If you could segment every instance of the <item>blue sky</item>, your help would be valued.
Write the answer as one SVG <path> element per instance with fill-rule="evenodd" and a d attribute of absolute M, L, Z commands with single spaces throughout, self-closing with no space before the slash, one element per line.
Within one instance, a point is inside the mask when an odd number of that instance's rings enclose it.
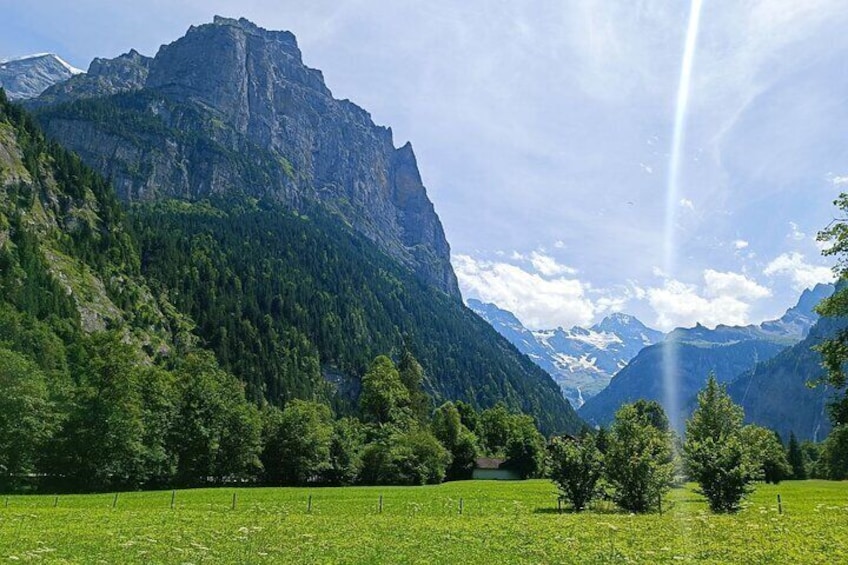
<path fill-rule="evenodd" d="M 665 0 L 431 1 L 414 3 L 389 0 L 350 1 L 148 1 L 143 4 L 82 0 L 73 2 L 8 2 L 0 28 L 0 58 L 52 50 L 82 69 L 96 56 L 113 57 L 134 47 L 147 55 L 216 14 L 247 17 L 263 27 L 295 32 L 308 65 L 321 69 L 336 98 L 349 98 L 370 111 L 376 122 L 393 128 L 398 146 L 411 139 L 427 188 L 446 229 L 464 295 L 498 303 L 535 328 L 588 324 L 613 311 L 626 311 L 663 330 L 679 325 L 757 322 L 780 315 L 806 286 L 829 278 L 829 261 L 821 257 L 814 235 L 833 218 L 832 200 L 848 186 L 848 2 L 838 0 L 756 0 L 705 3 L 694 59 L 691 95 L 673 232 L 677 256 L 671 273 L 663 258 L 669 152 L 689 3 Z"/>

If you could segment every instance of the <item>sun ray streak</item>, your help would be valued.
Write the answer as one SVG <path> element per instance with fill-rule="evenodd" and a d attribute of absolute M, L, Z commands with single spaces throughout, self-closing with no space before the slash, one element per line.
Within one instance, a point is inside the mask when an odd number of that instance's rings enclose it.
<path fill-rule="evenodd" d="M 664 272 L 667 277 L 673 277 L 676 270 L 677 236 L 676 232 L 677 212 L 679 208 L 681 165 L 693 70 L 702 5 L 702 0 L 691 0 L 690 9 L 676 102 L 666 198 L 664 244 Z M 677 352 L 673 343 L 669 343 L 664 349 L 663 372 L 665 404 L 669 419 L 675 429 L 680 430 L 680 404 L 677 373 Z"/>

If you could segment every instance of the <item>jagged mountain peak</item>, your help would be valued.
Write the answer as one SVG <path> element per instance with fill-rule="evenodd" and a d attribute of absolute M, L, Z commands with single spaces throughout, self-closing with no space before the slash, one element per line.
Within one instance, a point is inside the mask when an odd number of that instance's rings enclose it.
<path fill-rule="evenodd" d="M 85 72 L 73 66 L 54 53 L 38 53 L 19 57 L 9 58 L 0 60 L 0 86 L 6 91 L 7 97 L 11 100 L 19 100 L 33 98 L 37 96 L 53 85 L 65 81 L 74 76 Z"/>
<path fill-rule="evenodd" d="M 607 316 L 600 322 L 591 327 L 596 331 L 616 331 L 624 329 L 631 331 L 636 330 L 636 331 L 649 329 L 639 319 L 632 315 L 623 313 L 614 313 Z"/>
<path fill-rule="evenodd" d="M 644 347 L 660 341 L 663 337 L 662 333 L 646 327 L 635 317 L 624 314 L 612 314 L 591 328 L 575 326 L 568 330 L 561 328 L 532 331 L 526 328 L 514 314 L 493 304 L 487 304 L 475 299 L 468 299 L 466 304 L 537 364 L 548 372 L 560 386 L 564 395 L 574 407 L 578 407 L 605 387 L 615 373 Z"/>
<path fill-rule="evenodd" d="M 151 60 L 133 51 L 111 60 L 97 59 L 89 73 L 52 88 L 29 106 L 38 109 L 47 131 L 112 180 L 122 200 L 143 201 L 176 196 L 193 200 L 242 192 L 254 198 L 265 198 L 303 210 L 316 203 L 365 236 L 425 281 L 459 300 L 460 296 L 443 227 L 423 184 L 411 144 L 395 147 L 390 129 L 373 123 L 370 114 L 350 101 L 333 99 L 320 71 L 304 66 L 295 36 L 287 31 L 268 31 L 245 19 L 217 17 L 211 22 L 191 27 L 183 37 L 161 47 Z M 84 99 L 91 105 L 74 107 L 74 117 L 57 105 Z"/>

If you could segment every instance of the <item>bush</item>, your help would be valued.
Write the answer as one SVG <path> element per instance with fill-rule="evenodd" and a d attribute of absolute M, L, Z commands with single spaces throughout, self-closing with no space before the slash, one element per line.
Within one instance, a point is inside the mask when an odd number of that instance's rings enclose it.
<path fill-rule="evenodd" d="M 594 436 L 588 434 L 580 440 L 576 440 L 569 438 L 554 438 L 549 447 L 549 454 L 548 463 L 550 479 L 557 485 L 562 497 L 566 499 L 577 512 L 582 511 L 598 494 L 598 482 L 603 474 L 603 457 L 596 445 Z"/>
<path fill-rule="evenodd" d="M 636 513 L 646 513 L 660 509 L 663 497 L 671 487 L 674 473 L 671 438 L 670 433 L 662 431 L 653 425 L 653 420 L 650 415 L 629 404 L 620 408 L 609 431 L 608 445 L 605 457 L 606 466 L 605 477 L 612 489 L 612 499 L 622 509 Z"/>
<path fill-rule="evenodd" d="M 404 433 L 395 433 L 387 438 L 368 445 L 364 451 L 362 459 L 362 479 L 365 484 L 392 485 L 413 485 L 436 484 L 444 480 L 447 468 L 451 461 L 450 454 L 431 433 L 417 430 Z"/>

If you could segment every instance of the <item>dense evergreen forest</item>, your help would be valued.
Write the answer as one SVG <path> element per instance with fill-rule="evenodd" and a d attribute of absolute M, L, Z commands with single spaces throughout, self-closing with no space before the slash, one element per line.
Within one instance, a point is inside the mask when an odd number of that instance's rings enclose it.
<path fill-rule="evenodd" d="M 90 490 L 200 485 L 238 480 L 276 484 L 422 483 L 466 476 L 476 454 L 503 455 L 526 477 L 541 471 L 545 442 L 531 418 L 517 412 L 522 383 L 510 382 L 509 367 L 479 362 L 503 374 L 504 390 L 477 389 L 461 376 L 451 387 L 434 388 L 431 370 L 470 375 L 476 368 L 451 356 L 463 346 L 487 356 L 491 329 L 462 307 L 437 309 L 450 298 L 425 286 L 359 238 L 316 212 L 308 217 L 254 201 L 192 204 L 172 201 L 137 208 L 126 218 L 108 183 L 73 156 L 45 138 L 33 121 L 0 94 L 0 386 L 0 487 L 4 489 Z M 453 394 L 469 396 L 474 404 L 442 402 Z M 457 320 L 483 333 L 463 336 Z M 402 335 L 399 323 L 417 329 Z M 431 365 L 425 371 L 416 356 Z"/>
<path fill-rule="evenodd" d="M 341 393 L 341 403 L 355 396 L 358 380 L 374 357 L 385 352 L 396 358 L 407 347 L 427 370 L 426 391 L 438 399 L 466 399 L 478 407 L 492 406 L 499 401 L 528 413 L 539 414 L 540 425 L 547 431 L 563 428 L 554 400 L 559 394 L 553 382 L 547 395 L 534 394 L 535 382 L 520 377 L 525 368 L 517 364 L 518 355 L 502 355 L 498 348 L 511 348 L 490 326 L 448 296 L 424 284 L 356 234 L 316 209 L 307 214 L 287 211 L 270 202 L 247 201 L 222 203 L 169 201 L 133 208 L 131 221 L 141 249 L 144 275 L 166 290 L 174 305 L 198 323 L 197 332 L 216 354 L 222 365 L 247 383 L 250 396 L 281 405 L 291 398 L 329 398 Z M 574 431 L 579 427 L 575 418 L 566 421 L 566 430 Z"/>

